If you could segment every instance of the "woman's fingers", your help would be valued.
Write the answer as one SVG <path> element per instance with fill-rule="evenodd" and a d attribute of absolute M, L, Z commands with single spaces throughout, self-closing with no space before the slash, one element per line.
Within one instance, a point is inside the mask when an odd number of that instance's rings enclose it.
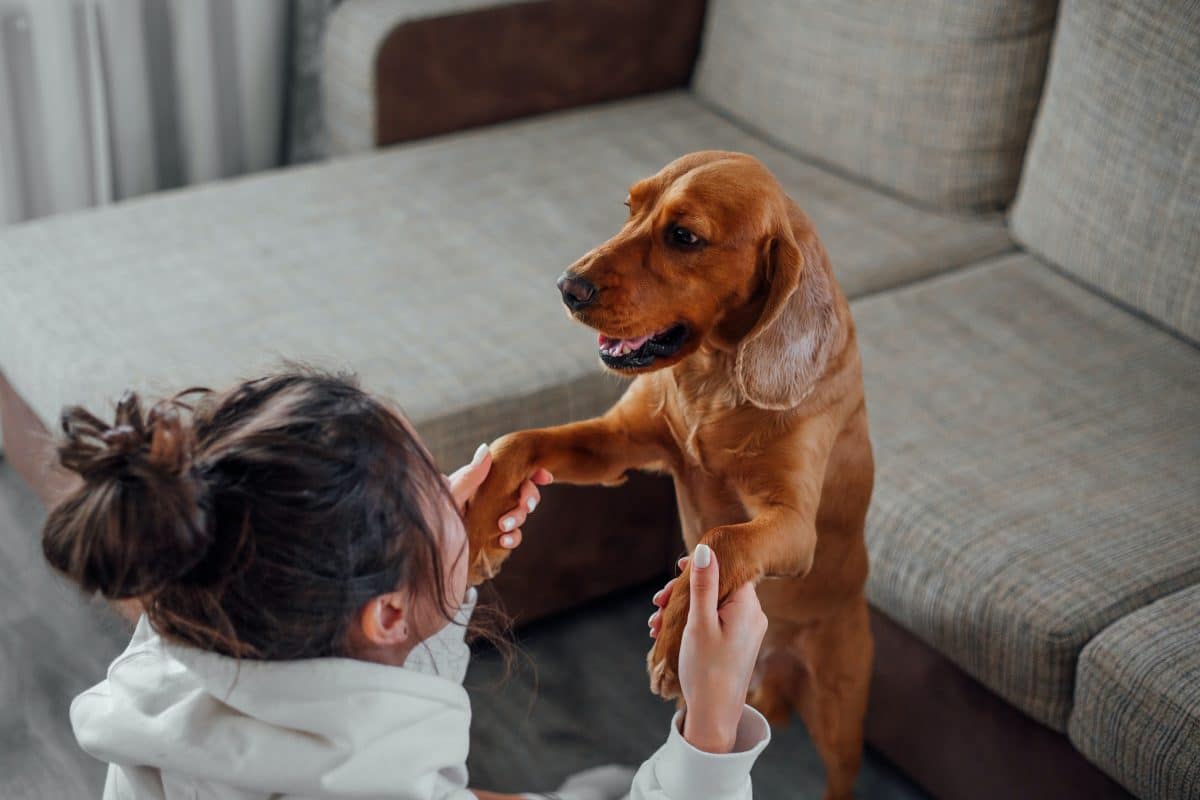
<path fill-rule="evenodd" d="M 532 480 L 528 480 L 523 483 L 518 496 L 518 505 L 528 513 L 532 513 L 539 503 L 541 499 L 539 491 L 536 484 Z"/>
<path fill-rule="evenodd" d="M 447 477 L 451 493 L 459 510 L 462 511 L 486 478 L 492 465 L 492 457 L 486 444 L 481 444 L 477 449 L 471 462 L 463 466 Z"/>
<path fill-rule="evenodd" d="M 507 536 L 501 536 L 501 545 L 507 547 L 515 547 L 520 541 L 520 533 L 519 529 L 525 522 L 530 514 L 540 502 L 540 493 L 533 481 L 526 481 L 522 486 L 518 496 L 517 507 L 509 510 L 498 519 L 498 525 L 501 531 L 514 540 L 514 544 L 510 545 L 504 543 Z"/>
<path fill-rule="evenodd" d="M 649 635 L 653 638 L 657 638 L 661 631 L 663 622 L 663 613 L 662 609 L 656 609 L 654 613 L 648 618 L 648 625 L 650 629 Z"/>
<path fill-rule="evenodd" d="M 527 481 L 522 486 L 518 494 L 517 505 L 504 513 L 498 521 L 499 529 L 504 532 L 511 532 L 523 525 L 528 515 L 540 499 L 535 486 Z"/>
<path fill-rule="evenodd" d="M 543 468 L 539 468 L 531 477 L 532 482 L 538 485 L 544 486 L 553 483 L 554 479 L 553 475 L 547 470 Z"/>
<path fill-rule="evenodd" d="M 665 584 L 663 588 L 656 592 L 652 599 L 652 603 L 660 608 L 664 608 L 669 602 L 675 583 L 677 579 L 673 578 Z"/>
<path fill-rule="evenodd" d="M 673 578 L 666 583 L 663 588 L 654 594 L 652 598 L 652 602 L 657 608 L 648 619 L 648 624 L 651 638 L 656 638 L 661 630 L 662 622 L 662 611 L 668 604 L 672 595 L 677 578 Z"/>
<path fill-rule="evenodd" d="M 505 533 L 511 533 L 520 527 L 524 522 L 526 518 L 527 512 L 524 508 L 518 507 L 507 512 L 502 516 L 498 522 L 498 526 L 501 531 Z"/>
<path fill-rule="evenodd" d="M 501 546 L 507 549 L 514 549 L 520 545 L 522 541 L 522 531 L 518 528 L 508 533 L 502 534 L 499 541 Z"/>
<path fill-rule="evenodd" d="M 689 589 L 690 599 L 688 615 L 688 627 L 694 624 L 716 626 L 719 620 L 718 613 L 719 564 L 716 555 L 708 545 L 700 542 L 693 551 L 692 566 L 689 577 Z"/>
<path fill-rule="evenodd" d="M 651 638 L 657 638 L 661 630 L 662 622 L 662 611 L 669 604 L 678 576 L 668 581 L 660 590 L 653 595 L 652 602 L 657 608 L 647 620 Z M 677 561 L 677 567 L 681 572 L 687 565 L 690 557 L 684 556 Z"/>

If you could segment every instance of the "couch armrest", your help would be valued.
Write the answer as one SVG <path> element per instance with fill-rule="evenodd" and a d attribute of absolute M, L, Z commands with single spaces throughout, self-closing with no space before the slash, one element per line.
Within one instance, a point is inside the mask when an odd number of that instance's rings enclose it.
<path fill-rule="evenodd" d="M 325 38 L 323 80 L 325 114 L 332 153 L 343 154 L 535 114 L 686 85 L 689 79 L 699 46 L 706 0 L 347 0 L 332 14 Z"/>

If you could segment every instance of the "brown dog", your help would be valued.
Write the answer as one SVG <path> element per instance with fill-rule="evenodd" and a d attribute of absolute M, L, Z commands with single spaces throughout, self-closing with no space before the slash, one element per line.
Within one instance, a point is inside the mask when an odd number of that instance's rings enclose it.
<path fill-rule="evenodd" d="M 638 376 L 615 406 L 600 418 L 508 435 L 493 444 L 494 468 L 468 513 L 475 581 L 493 574 L 508 551 L 498 546 L 495 518 L 510 506 L 522 481 L 537 467 L 547 467 L 561 482 L 617 484 L 629 469 L 665 470 L 673 475 L 687 547 L 704 541 L 717 551 L 722 596 L 748 581 L 762 581 L 757 589 L 770 623 L 750 700 L 775 723 L 799 711 L 827 768 L 827 798 L 849 796 L 859 765 L 872 650 L 864 588 L 868 567 L 863 528 L 874 479 L 855 326 L 811 222 L 761 163 L 747 155 L 712 151 L 686 155 L 630 188 L 628 221 L 619 233 L 572 265 L 558 282 L 570 315 L 599 331 L 600 359 L 611 371 Z M 649 660 L 652 689 L 665 697 L 676 697 L 679 647 L 688 607 L 687 578 L 678 581 Z"/>

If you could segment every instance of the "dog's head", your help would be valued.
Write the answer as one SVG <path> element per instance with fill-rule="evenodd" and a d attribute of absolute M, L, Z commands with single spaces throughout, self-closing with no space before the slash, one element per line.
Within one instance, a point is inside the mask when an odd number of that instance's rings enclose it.
<path fill-rule="evenodd" d="M 783 409 L 797 405 L 823 371 L 830 354 L 837 322 L 834 290 L 826 256 L 809 221 L 759 161 L 740 153 L 704 151 L 678 158 L 655 175 L 633 184 L 626 200 L 630 216 L 621 231 L 570 266 L 557 283 L 571 316 L 598 331 L 599 358 L 607 368 L 625 375 L 673 366 L 703 347 L 733 352 L 733 377 L 744 396 L 758 407 Z"/>

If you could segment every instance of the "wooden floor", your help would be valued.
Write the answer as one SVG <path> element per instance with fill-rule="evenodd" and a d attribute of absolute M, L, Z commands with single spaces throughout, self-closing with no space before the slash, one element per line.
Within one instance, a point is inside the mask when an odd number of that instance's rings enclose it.
<path fill-rule="evenodd" d="M 644 656 L 649 643 L 644 631 L 652 586 L 642 591 L 615 597 L 522 632 L 515 673 L 503 681 L 503 663 L 495 652 L 479 653 L 467 679 L 474 706 L 471 758 L 472 785 L 502 791 L 551 790 L 570 772 L 601 763 L 638 764 L 664 740 L 671 709 L 651 696 L 646 687 Z M 79 750 L 70 731 L 67 713 L 71 697 L 102 678 L 108 663 L 123 647 L 129 631 L 102 606 L 88 603 L 44 567 L 37 534 L 44 515 L 36 500 L 8 466 L 0 459 L 0 798 L 15 800 L 98 798 L 103 784 L 103 767 Z M 778 732 L 754 771 L 756 800 L 791 800 L 821 797 L 821 763 L 799 724 Z M 878 757 L 869 752 L 858 786 L 860 799 L 910 800 L 926 797 Z"/>

